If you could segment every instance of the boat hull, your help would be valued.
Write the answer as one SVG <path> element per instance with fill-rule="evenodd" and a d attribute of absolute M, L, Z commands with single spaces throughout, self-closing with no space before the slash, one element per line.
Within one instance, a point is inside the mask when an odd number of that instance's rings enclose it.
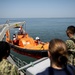
<path fill-rule="evenodd" d="M 13 44 L 11 44 L 9 43 L 11 47 L 12 50 L 18 53 L 23 55 L 28 56 L 39 59 L 40 58 L 45 57 L 49 56 L 48 55 L 47 51 L 49 50 L 33 50 L 21 48 L 20 47 Z"/>

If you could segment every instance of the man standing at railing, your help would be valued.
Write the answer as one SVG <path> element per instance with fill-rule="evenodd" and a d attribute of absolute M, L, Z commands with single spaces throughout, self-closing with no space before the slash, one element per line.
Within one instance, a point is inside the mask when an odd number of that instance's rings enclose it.
<path fill-rule="evenodd" d="M 66 40 L 66 44 L 69 52 L 69 63 L 75 65 L 75 26 L 71 25 L 72 26 L 68 26 L 66 32 L 66 33 L 69 38 L 70 39 Z"/>
<path fill-rule="evenodd" d="M 3 41 L 0 41 L 0 75 L 19 75 L 19 72 L 16 66 L 11 64 L 7 59 L 7 58 L 10 54 L 10 46 L 7 42 Z"/>

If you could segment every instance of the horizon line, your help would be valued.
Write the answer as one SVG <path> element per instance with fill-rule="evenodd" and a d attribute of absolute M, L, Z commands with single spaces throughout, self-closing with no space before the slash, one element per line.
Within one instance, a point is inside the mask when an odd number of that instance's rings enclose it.
<path fill-rule="evenodd" d="M 75 17 L 7 17 L 10 18 L 75 18 Z M 6 17 L 0 17 L 3 18 L 8 18 Z"/>

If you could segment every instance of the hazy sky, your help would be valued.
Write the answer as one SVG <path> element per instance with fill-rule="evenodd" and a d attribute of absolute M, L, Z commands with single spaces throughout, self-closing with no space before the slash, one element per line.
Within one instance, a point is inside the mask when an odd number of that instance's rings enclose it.
<path fill-rule="evenodd" d="M 47 18 L 62 17 L 75 17 L 75 0 L 0 0 L 0 18 Z"/>

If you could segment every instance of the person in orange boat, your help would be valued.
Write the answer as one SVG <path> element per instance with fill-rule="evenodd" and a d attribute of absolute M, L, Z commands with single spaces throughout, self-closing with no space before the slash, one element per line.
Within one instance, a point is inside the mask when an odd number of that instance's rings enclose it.
<path fill-rule="evenodd" d="M 45 43 L 41 41 L 39 37 L 36 37 L 35 40 L 36 45 L 40 44 L 44 44 Z"/>
<path fill-rule="evenodd" d="M 24 33 L 22 26 L 20 26 L 18 34 L 23 35 L 21 34 L 25 34 Z"/>
<path fill-rule="evenodd" d="M 18 45 L 19 41 L 17 38 L 16 34 L 13 34 L 13 44 Z"/>

